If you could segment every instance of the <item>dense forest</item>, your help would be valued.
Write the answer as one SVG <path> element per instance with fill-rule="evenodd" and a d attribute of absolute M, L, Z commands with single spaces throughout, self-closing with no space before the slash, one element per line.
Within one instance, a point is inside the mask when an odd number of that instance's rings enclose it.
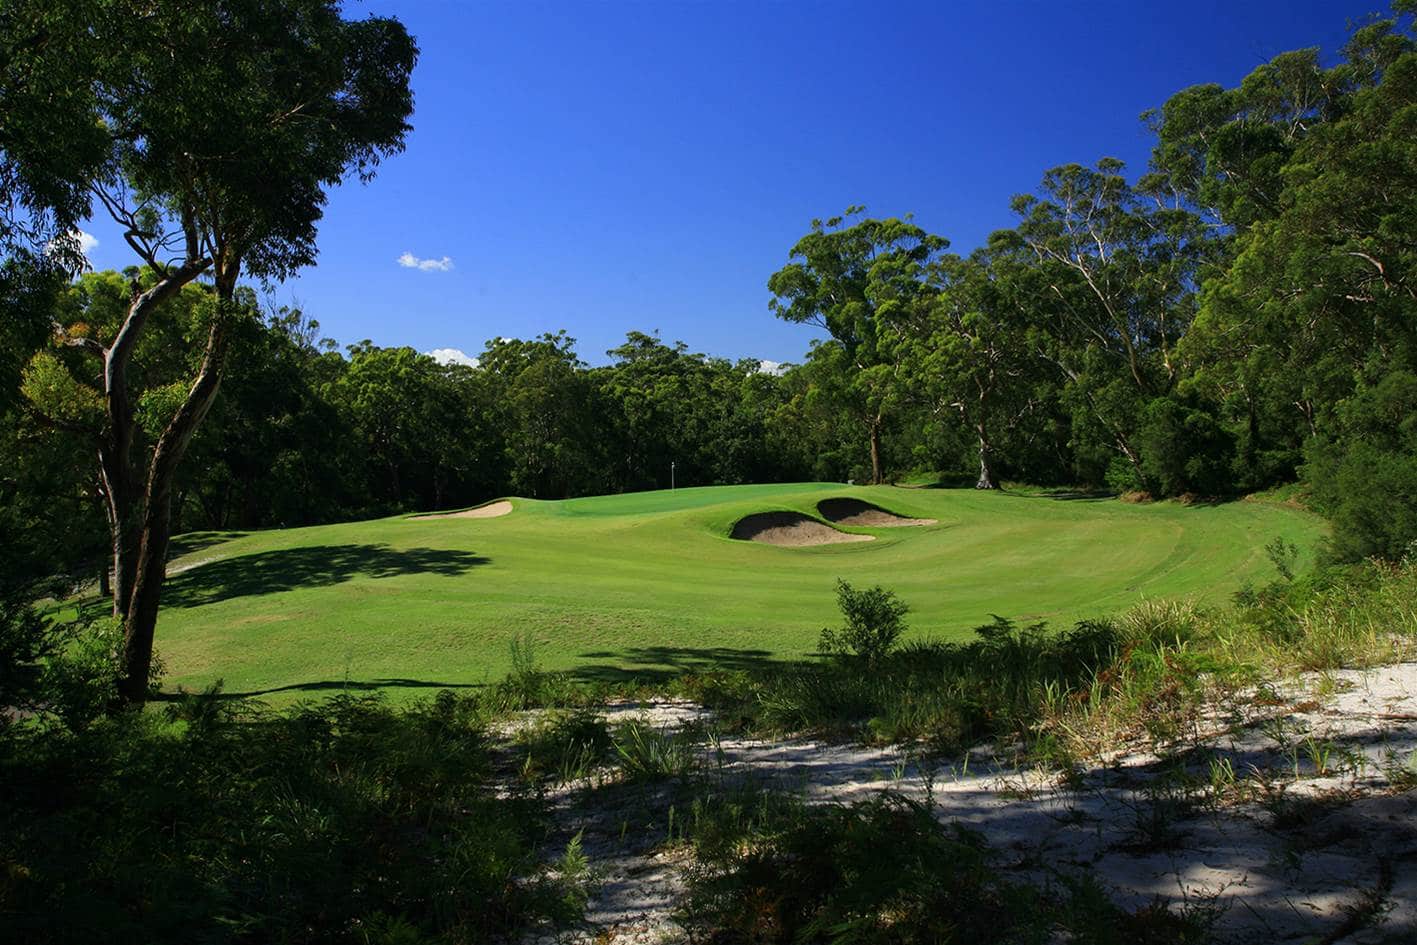
<path fill-rule="evenodd" d="M 255 289 L 192 278 L 155 307 L 130 362 L 134 464 L 145 465 L 210 353 L 204 344 L 222 295 L 221 385 L 171 484 L 173 530 L 292 526 L 470 504 L 503 493 L 545 498 L 668 487 L 690 485 L 818 479 L 881 481 L 927 470 L 986 489 L 1012 479 L 1167 497 L 1228 498 L 1300 480 L 1315 507 L 1335 522 L 1335 555 L 1402 557 L 1417 535 L 1417 48 L 1407 2 L 1394 16 L 1355 29 L 1338 62 L 1327 66 L 1316 48 L 1283 53 L 1231 88 L 1209 83 L 1181 90 L 1142 119 L 1155 137 L 1150 166 L 1139 174 L 1112 159 L 1054 167 L 1011 203 L 1016 222 L 967 255 L 950 253 L 948 240 L 904 218 L 874 219 L 861 207 L 813 224 L 767 281 L 770 316 L 820 328 L 802 363 L 772 370 L 704 355 L 638 330 L 593 368 L 564 333 L 490 341 L 473 366 L 443 363 L 410 349 L 337 345 L 306 312 L 260 306 Z M 135 299 L 172 280 L 151 266 L 76 275 L 73 255 L 22 253 L 10 231 L 0 341 L 0 510 L 7 578 L 29 580 L 61 570 L 90 580 L 108 570 L 111 518 L 96 449 L 112 431 L 95 353 L 110 346 Z"/>

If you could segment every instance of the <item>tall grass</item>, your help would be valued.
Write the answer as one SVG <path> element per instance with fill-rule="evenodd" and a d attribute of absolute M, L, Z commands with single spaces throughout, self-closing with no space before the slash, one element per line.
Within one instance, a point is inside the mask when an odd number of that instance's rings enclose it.
<path fill-rule="evenodd" d="M 1202 608 L 1185 601 L 1147 602 L 1118 615 L 1055 630 L 1043 624 L 1020 625 L 997 616 L 968 643 L 915 642 L 866 664 L 845 658 L 754 673 L 709 674 L 683 680 L 684 693 L 718 710 L 723 721 L 760 733 L 813 732 L 879 742 L 920 741 L 947 752 L 987 739 L 1018 743 L 1045 755 L 1094 754 L 1140 735 L 1162 745 L 1197 729 L 1209 700 L 1278 676 L 1306 671 L 1369 666 L 1411 657 L 1417 650 L 1417 567 L 1368 563 L 1241 593 L 1229 607 Z"/>

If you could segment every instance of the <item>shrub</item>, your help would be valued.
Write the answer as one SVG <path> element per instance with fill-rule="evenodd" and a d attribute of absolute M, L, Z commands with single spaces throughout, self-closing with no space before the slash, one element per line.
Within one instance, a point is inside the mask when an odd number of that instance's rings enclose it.
<path fill-rule="evenodd" d="M 873 665 L 879 663 L 895 645 L 906 628 L 904 617 L 910 608 L 892 592 L 878 586 L 859 591 L 843 580 L 838 580 L 837 589 L 838 604 L 846 622 L 839 630 L 823 628 L 818 645 L 821 652 L 837 656 L 852 656 Z"/>
<path fill-rule="evenodd" d="M 129 713 L 76 730 L 50 725 L 15 725 L 0 743 L 0 940 L 33 943 L 100 941 L 115 943 L 220 942 L 483 942 L 511 937 L 534 922 L 569 923 L 578 915 L 580 876 L 566 874 L 572 855 L 553 871 L 538 854 L 547 828 L 540 800 L 497 794 L 490 782 L 490 759 L 477 703 L 448 693 L 406 709 L 394 709 L 377 697 L 344 696 L 278 713 L 212 693 L 184 698 L 164 712 Z"/>
<path fill-rule="evenodd" d="M 1141 464 L 1148 488 L 1163 496 L 1174 496 L 1189 492 L 1212 496 L 1231 491 L 1230 470 L 1235 451 L 1234 442 L 1212 415 L 1168 398 L 1158 398 L 1147 404 L 1135 442 L 1141 457 Z"/>
<path fill-rule="evenodd" d="M 15 710 L 31 710 L 37 707 L 41 699 L 44 664 L 60 650 L 63 640 L 55 625 L 38 614 L 20 594 L 0 596 L 0 706 Z M 0 726 L 7 724 L 12 717 L 10 712 L 0 712 Z"/>
<path fill-rule="evenodd" d="M 700 866 L 692 875 L 683 915 L 687 927 L 721 942 L 874 942 L 1009 941 L 1021 927 L 1036 922 L 1039 911 L 1033 893 L 1003 881 L 988 867 L 985 850 L 975 835 L 939 824 L 927 807 L 899 796 L 887 795 L 851 806 L 806 807 L 778 805 L 769 818 L 749 818 L 750 831 L 736 843 L 726 843 L 723 828 L 703 831 L 714 842 L 699 844 Z"/>
<path fill-rule="evenodd" d="M 931 807 L 888 792 L 851 805 L 810 806 L 782 795 L 737 791 L 694 803 L 688 822 L 696 858 L 680 918 L 693 936 L 717 943 L 800 943 L 920 945 L 948 942 L 1033 943 L 1053 941 L 1094 942 L 1144 942 L 1167 945 L 1208 942 L 1214 914 L 1192 908 L 1173 912 L 1156 902 L 1130 914 L 1117 908 L 1097 886 L 1065 875 L 1055 888 L 1038 889 L 1004 877 L 980 837 L 962 827 L 940 823 Z"/>
<path fill-rule="evenodd" d="M 1374 556 L 1398 562 L 1417 539 L 1417 375 L 1407 372 L 1394 372 L 1372 387 L 1361 390 L 1341 407 L 1335 429 L 1313 441 L 1307 451 L 1303 474 L 1312 487 L 1314 504 L 1333 522 L 1332 553 L 1338 561 L 1352 561 Z"/>

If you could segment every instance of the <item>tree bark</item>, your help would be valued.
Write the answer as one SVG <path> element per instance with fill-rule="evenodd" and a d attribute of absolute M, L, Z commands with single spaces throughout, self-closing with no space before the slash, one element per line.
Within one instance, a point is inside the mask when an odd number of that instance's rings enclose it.
<path fill-rule="evenodd" d="M 127 370 L 143 327 L 150 314 L 210 266 L 210 260 L 191 258 L 181 266 L 168 272 L 146 291 L 140 291 L 136 281 L 125 318 L 109 347 L 103 351 L 103 376 L 105 407 L 105 430 L 99 446 L 100 468 L 112 540 L 113 576 L 111 591 L 114 616 L 124 618 L 130 608 L 137 570 L 143 515 L 140 492 L 135 481 L 131 455 L 136 425 L 128 387 Z"/>
<path fill-rule="evenodd" d="M 979 475 L 975 488 L 981 490 L 991 490 L 997 488 L 993 476 L 991 448 L 985 423 L 981 420 L 975 425 L 979 440 Z"/>
<path fill-rule="evenodd" d="M 979 446 L 979 476 L 975 486 L 978 490 L 991 490 L 996 488 L 992 467 L 992 451 L 987 424 L 990 388 L 993 382 L 993 373 L 991 368 L 990 375 L 990 384 L 986 386 L 976 375 L 976 384 L 978 392 L 978 413 L 975 425 Z"/>
<path fill-rule="evenodd" d="M 210 327 L 201 368 L 185 400 L 161 436 L 154 451 L 148 473 L 139 546 L 130 601 L 124 620 L 123 674 L 119 686 L 120 697 L 131 704 L 146 700 L 153 655 L 153 644 L 172 526 L 172 493 L 177 470 L 196 429 L 209 410 L 219 388 L 228 333 L 225 306 L 230 294 L 221 293 L 223 304 Z"/>
<path fill-rule="evenodd" d="M 870 421 L 869 429 L 870 443 L 870 453 L 872 468 L 872 484 L 878 485 L 882 483 L 881 451 L 880 434 L 881 419 L 878 415 Z"/>

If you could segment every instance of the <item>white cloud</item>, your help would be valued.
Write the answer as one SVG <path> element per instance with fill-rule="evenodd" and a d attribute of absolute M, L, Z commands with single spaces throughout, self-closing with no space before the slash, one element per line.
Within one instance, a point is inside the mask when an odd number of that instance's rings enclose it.
<path fill-rule="evenodd" d="M 431 357 L 440 364 L 459 364 L 474 367 L 479 366 L 479 360 L 468 355 L 459 349 L 453 348 L 440 348 L 426 352 L 427 356 Z"/>
<path fill-rule="evenodd" d="M 449 271 L 455 267 L 451 257 L 445 255 L 438 259 L 417 257 L 410 252 L 406 252 L 398 257 L 397 261 L 400 266 L 425 271 Z"/>
<path fill-rule="evenodd" d="M 99 240 L 92 235 L 81 230 L 75 230 L 68 234 L 67 239 L 63 241 L 63 248 L 67 251 L 73 244 L 77 243 L 80 253 L 84 258 L 84 269 L 92 268 L 88 260 L 89 253 L 99 245 Z M 60 240 L 52 240 L 46 244 L 45 251 L 47 255 L 53 255 L 60 250 Z"/>
<path fill-rule="evenodd" d="M 759 372 L 776 376 L 780 376 L 786 371 L 786 367 L 782 363 L 764 359 L 760 360 L 758 368 Z"/>

